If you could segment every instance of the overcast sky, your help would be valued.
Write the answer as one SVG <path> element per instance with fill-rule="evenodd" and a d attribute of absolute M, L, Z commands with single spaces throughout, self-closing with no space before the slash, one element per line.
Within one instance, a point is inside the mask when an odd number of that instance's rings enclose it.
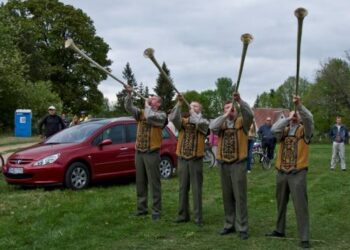
<path fill-rule="evenodd" d="M 301 54 L 301 64 L 300 75 L 312 82 L 321 63 L 332 57 L 344 57 L 345 51 L 350 49 L 350 28 L 350 0 L 235 0 L 168 0 L 63 0 L 64 4 L 69 4 L 81 9 L 94 21 L 97 35 L 102 37 L 111 48 L 108 56 L 113 62 L 111 66 L 112 74 L 122 79 L 122 71 L 128 61 L 138 82 L 142 82 L 153 91 L 158 71 L 151 62 L 143 57 L 143 50 L 149 47 L 155 48 L 155 55 L 159 62 L 166 62 L 176 86 L 180 91 L 214 89 L 216 79 L 220 77 L 229 77 L 236 81 L 238 73 L 242 49 L 241 34 L 250 33 L 254 36 L 254 40 L 249 46 L 240 85 L 241 96 L 252 105 L 257 95 L 279 86 L 290 76 L 295 76 L 296 62 L 297 21 L 293 11 L 300 6 L 306 8 L 310 13 L 304 20 Z M 109 78 L 98 87 L 110 101 L 115 101 L 115 93 L 121 90 L 121 86 L 114 80 Z"/>

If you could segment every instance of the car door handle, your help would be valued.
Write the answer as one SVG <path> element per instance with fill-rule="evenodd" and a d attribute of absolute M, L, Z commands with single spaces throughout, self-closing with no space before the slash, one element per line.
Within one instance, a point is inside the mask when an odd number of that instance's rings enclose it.
<path fill-rule="evenodd" d="M 124 151 L 128 149 L 127 147 L 123 147 L 119 149 L 122 151 Z"/>

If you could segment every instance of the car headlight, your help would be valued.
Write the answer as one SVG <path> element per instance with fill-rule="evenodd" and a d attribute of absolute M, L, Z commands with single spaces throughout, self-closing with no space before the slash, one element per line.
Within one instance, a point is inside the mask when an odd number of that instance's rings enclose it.
<path fill-rule="evenodd" d="M 53 163 L 54 162 L 59 158 L 60 154 L 61 153 L 56 153 L 58 154 L 51 155 L 39 160 L 32 165 L 37 166 L 42 166 Z"/>

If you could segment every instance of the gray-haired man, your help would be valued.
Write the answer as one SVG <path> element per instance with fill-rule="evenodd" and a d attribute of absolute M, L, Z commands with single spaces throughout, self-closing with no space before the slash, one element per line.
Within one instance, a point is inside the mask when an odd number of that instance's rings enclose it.
<path fill-rule="evenodd" d="M 161 180 L 159 167 L 160 159 L 160 150 L 162 139 L 162 130 L 167 118 L 165 112 L 159 111 L 161 104 L 161 98 L 157 96 L 152 96 L 145 101 L 145 109 L 140 109 L 134 106 L 133 107 L 131 95 L 132 87 L 128 88 L 127 87 L 128 95 L 125 100 L 125 109 L 130 113 L 131 113 L 138 123 L 136 141 L 135 147 L 136 149 L 135 157 L 136 173 L 137 208 L 136 216 L 146 215 L 148 212 L 147 204 L 148 184 L 150 185 L 151 192 L 153 200 L 152 213 L 152 219 L 156 220 L 160 219 L 161 207 Z"/>

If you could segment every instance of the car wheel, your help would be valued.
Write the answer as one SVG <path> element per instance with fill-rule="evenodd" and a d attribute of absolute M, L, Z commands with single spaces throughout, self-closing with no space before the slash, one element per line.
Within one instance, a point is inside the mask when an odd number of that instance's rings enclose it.
<path fill-rule="evenodd" d="M 88 186 L 90 179 L 90 175 L 89 171 L 87 167 L 84 163 L 79 162 L 75 162 L 70 165 L 67 170 L 65 176 L 65 185 L 69 188 L 73 189 L 78 190 L 82 189 Z"/>
<path fill-rule="evenodd" d="M 159 167 L 160 167 L 160 172 L 161 176 L 163 179 L 167 179 L 171 178 L 173 171 L 173 164 L 170 158 L 166 156 L 161 156 L 161 159 Z"/>

